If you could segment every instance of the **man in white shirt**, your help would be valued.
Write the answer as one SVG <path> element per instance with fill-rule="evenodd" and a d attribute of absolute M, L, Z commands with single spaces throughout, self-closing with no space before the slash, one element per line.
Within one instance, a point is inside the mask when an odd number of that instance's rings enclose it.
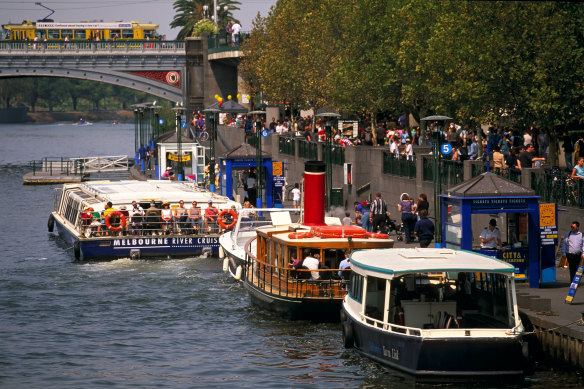
<path fill-rule="evenodd" d="M 390 153 L 392 153 L 396 159 L 399 158 L 399 151 L 398 138 L 396 137 L 394 137 L 390 146 Z"/>
<path fill-rule="evenodd" d="M 579 222 L 573 220 L 570 231 L 566 233 L 563 240 L 562 239 L 561 248 L 562 256 L 566 257 L 569 265 L 570 275 L 570 280 L 573 280 L 581 261 L 582 253 L 583 255 L 584 238 L 582 234 L 579 230 Z"/>
<path fill-rule="evenodd" d="M 239 44 L 239 38 L 241 29 L 241 25 L 237 21 L 233 24 L 232 29 L 232 41 L 234 46 L 238 46 Z"/>
<path fill-rule="evenodd" d="M 320 275 L 318 271 L 320 263 L 319 260 L 311 256 L 308 252 L 307 255 L 304 260 L 302 264 L 302 266 L 304 266 L 309 269 L 315 271 L 311 271 L 311 276 L 313 280 L 316 280 L 320 279 Z"/>
<path fill-rule="evenodd" d="M 489 226 L 484 229 L 481 233 L 480 237 L 481 243 L 481 248 L 492 249 L 502 248 L 501 235 L 499 230 L 496 226 L 496 220 L 492 218 L 489 222 Z"/>

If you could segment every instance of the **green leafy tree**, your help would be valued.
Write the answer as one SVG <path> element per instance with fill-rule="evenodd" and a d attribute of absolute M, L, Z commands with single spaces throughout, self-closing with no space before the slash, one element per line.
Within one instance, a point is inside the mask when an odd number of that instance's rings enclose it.
<path fill-rule="evenodd" d="M 177 0 L 173 3 L 173 7 L 176 13 L 170 25 L 173 28 L 181 28 L 176 39 L 181 40 L 192 35 L 197 22 L 205 18 L 203 5 L 208 5 L 208 18 L 212 18 L 214 14 L 213 11 L 213 1 L 203 0 Z M 233 11 L 239 10 L 240 2 L 231 0 L 218 0 L 218 6 L 220 9 L 218 13 L 218 23 L 220 27 L 224 27 L 228 21 L 233 21 Z M 227 11 L 223 10 L 225 6 L 229 7 Z"/>

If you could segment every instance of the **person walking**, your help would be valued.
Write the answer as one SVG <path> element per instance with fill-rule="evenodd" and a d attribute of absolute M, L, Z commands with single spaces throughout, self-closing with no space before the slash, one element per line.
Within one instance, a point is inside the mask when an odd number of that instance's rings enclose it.
<path fill-rule="evenodd" d="M 427 209 L 422 209 L 419 213 L 420 219 L 416 223 L 414 229 L 414 235 L 418 238 L 421 248 L 427 248 L 432 240 L 434 239 L 434 225 L 432 221 L 427 218 L 428 214 Z"/>
<path fill-rule="evenodd" d="M 372 226 L 372 232 L 381 232 L 385 230 L 385 216 L 387 209 L 387 205 L 385 201 L 381 197 L 381 193 L 379 192 L 375 194 L 375 199 L 371 205 L 371 213 L 370 218 Z"/>
<path fill-rule="evenodd" d="M 414 201 L 410 199 L 408 193 L 402 193 L 401 200 L 398 204 L 398 211 L 401 212 L 401 219 L 404 227 L 404 231 L 406 240 L 406 244 L 412 243 L 412 235 L 416 220 L 414 214 L 415 208 Z"/>
<path fill-rule="evenodd" d="M 582 259 L 583 247 L 584 241 L 582 233 L 579 229 L 579 221 L 572 221 L 571 228 L 564 236 L 561 247 L 562 256 L 567 259 L 570 275 L 570 281 L 572 281 L 575 276 Z"/>

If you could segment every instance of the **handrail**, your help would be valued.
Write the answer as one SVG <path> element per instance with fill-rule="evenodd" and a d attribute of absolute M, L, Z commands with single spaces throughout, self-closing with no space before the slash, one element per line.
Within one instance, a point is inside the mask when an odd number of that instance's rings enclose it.
<path fill-rule="evenodd" d="M 95 53 L 98 52 L 128 54 L 153 54 L 162 52 L 167 53 L 175 52 L 181 54 L 185 52 L 185 41 L 134 40 L 100 41 L 76 40 L 67 41 L 61 40 L 38 41 L 40 42 L 28 41 L 0 40 L 0 54 L 10 53 L 13 54 L 23 53 L 32 54 L 48 54 L 57 53 L 61 54 L 87 52 Z"/>

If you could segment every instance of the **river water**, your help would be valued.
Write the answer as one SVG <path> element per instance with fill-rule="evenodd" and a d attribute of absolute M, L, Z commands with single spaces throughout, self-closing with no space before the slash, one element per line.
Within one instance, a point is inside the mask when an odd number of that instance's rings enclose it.
<path fill-rule="evenodd" d="M 22 176 L 29 171 L 27 161 L 47 157 L 70 157 L 133 154 L 134 140 L 134 124 L 97 123 L 91 126 L 64 124 L 40 125 L 36 124 L 0 125 L 0 198 L 3 203 L 0 232 L 3 245 L 0 261 L 0 388 L 223 388 L 227 387 L 282 388 L 408 388 L 415 384 L 411 378 L 381 366 L 342 346 L 339 325 L 286 321 L 251 306 L 246 292 L 241 285 L 233 282 L 223 273 L 220 259 L 203 257 L 175 260 L 120 260 L 96 263 L 74 263 L 71 248 L 47 232 L 47 220 L 52 207 L 54 186 L 22 186 Z M 554 368 L 541 363 L 533 374 L 520 383 L 497 382 L 486 387 L 549 388 L 582 387 L 581 375 L 568 368 Z M 455 387 L 467 387 L 472 383 L 467 382 Z"/>

